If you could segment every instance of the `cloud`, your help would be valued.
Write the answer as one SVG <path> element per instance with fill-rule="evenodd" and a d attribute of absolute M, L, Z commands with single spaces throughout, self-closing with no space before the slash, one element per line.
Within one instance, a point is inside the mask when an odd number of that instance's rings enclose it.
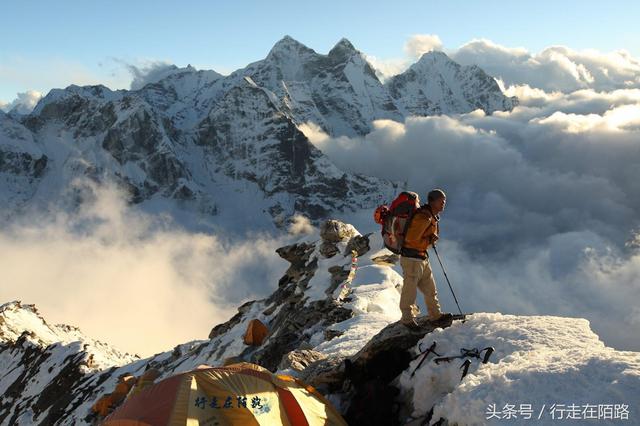
<path fill-rule="evenodd" d="M 639 351 L 640 339 L 636 331 L 639 318 L 636 303 L 640 294 L 640 284 L 637 279 L 640 269 L 640 252 L 622 254 L 608 245 L 606 241 L 590 230 L 572 233 L 561 233 L 551 237 L 541 249 L 531 248 L 515 252 L 509 261 L 479 261 L 454 241 L 441 242 L 439 252 L 462 308 L 466 312 L 495 312 L 526 315 L 546 315 L 587 318 L 591 327 L 607 345 L 620 349 Z M 446 309 L 458 311 L 437 261 L 432 261 L 441 303 Z M 443 226 L 450 227 L 443 217 Z"/>
<path fill-rule="evenodd" d="M 78 213 L 71 215 L 60 212 L 48 220 L 41 218 L 22 218 L 21 223 L 0 230 L 0 268 L 3 272 L 3 284 L 0 288 L 0 301 L 21 300 L 27 303 L 35 303 L 49 322 L 79 325 L 86 335 L 102 340 L 124 350 L 144 355 L 169 350 L 175 345 L 194 339 L 206 339 L 212 326 L 229 319 L 242 302 L 266 296 L 274 290 L 287 265 L 274 252 L 284 241 L 254 234 L 253 239 L 233 243 L 214 235 L 191 233 L 181 229 L 166 218 L 140 213 L 127 207 L 121 195 L 115 189 L 101 188 L 84 183 L 95 195 L 94 201 L 83 205 Z"/>
<path fill-rule="evenodd" d="M 112 69 L 107 69 L 102 65 L 92 66 L 92 65 L 57 57 L 42 57 L 34 58 L 9 56 L 0 61 L 0 79 L 3 83 L 3 88 L 16 87 L 15 92 L 27 91 L 27 88 L 45 94 L 53 88 L 64 88 L 72 84 L 81 85 L 91 85 L 102 84 L 112 89 L 121 89 L 127 87 L 131 77 L 120 67 Z M 41 72 L 44 68 L 48 72 Z"/>
<path fill-rule="evenodd" d="M 441 51 L 443 46 L 441 39 L 437 35 L 425 34 L 417 34 L 410 37 L 404 45 L 404 51 L 409 57 L 418 59 L 425 53 L 432 51 Z"/>
<path fill-rule="evenodd" d="M 365 58 L 374 69 L 379 79 L 383 82 L 387 79 L 402 72 L 408 68 L 411 64 L 409 60 L 405 58 L 397 59 L 383 59 L 370 55 L 364 54 Z"/>
<path fill-rule="evenodd" d="M 586 317 L 605 342 L 626 349 L 640 350 L 640 340 L 627 315 L 632 312 L 640 295 L 640 253 L 634 243 L 640 223 L 640 187 L 636 184 L 640 172 L 639 127 L 640 103 L 637 88 L 604 92 L 586 89 L 571 93 L 549 92 L 521 85 L 510 89 L 526 93 L 525 102 L 511 112 L 499 112 L 489 116 L 480 111 L 454 116 L 412 117 L 401 123 L 385 120 L 376 121 L 372 132 L 362 138 L 331 138 L 311 123 L 302 128 L 312 142 L 343 169 L 407 183 L 407 188 L 423 194 L 435 187 L 441 187 L 449 194 L 447 210 L 443 213 L 441 250 L 451 269 L 449 273 L 464 288 L 467 310 Z M 370 214 L 350 217 L 361 232 L 370 232 L 372 228 Z M 444 279 L 440 277 L 440 292 L 448 293 Z M 448 309 L 455 309 L 454 301 L 448 300 Z M 397 194 L 385 194 L 388 202 Z"/>
<path fill-rule="evenodd" d="M 43 96 L 40 92 L 34 90 L 30 90 L 22 93 L 18 93 L 16 99 L 15 99 L 9 103 L 4 103 L 0 102 L 0 109 L 1 109 L 7 112 L 14 110 L 21 114 L 29 114 L 35 107 L 37 103 Z"/>
<path fill-rule="evenodd" d="M 600 91 L 608 91 L 629 88 L 640 88 L 640 61 L 623 50 L 604 53 L 593 50 L 578 51 L 564 46 L 551 46 L 536 54 L 530 52 L 523 48 L 509 48 L 485 39 L 474 39 L 451 53 L 451 58 L 463 65 L 477 64 L 492 76 L 502 79 L 507 85 L 520 85 L 524 84 L 547 91 L 559 91 L 567 93 L 582 89 L 594 89 Z"/>
<path fill-rule="evenodd" d="M 122 60 L 114 59 L 114 61 L 121 63 L 130 73 L 132 77 L 130 88 L 132 90 L 139 90 L 148 84 L 157 82 L 171 74 L 178 69 L 176 66 L 165 61 L 149 61 L 140 66 L 132 64 Z"/>
<path fill-rule="evenodd" d="M 133 61 L 117 58 L 106 58 L 96 64 L 87 64 L 56 57 L 38 58 L 14 57 L 5 57 L 0 64 L 0 79 L 6 87 L 25 88 L 35 88 L 18 94 L 18 99 L 11 102 L 0 102 L 0 109 L 8 111 L 16 102 L 21 105 L 30 106 L 26 102 L 33 99 L 33 93 L 40 93 L 46 94 L 51 88 L 65 88 L 72 84 L 81 86 L 102 84 L 113 90 L 124 89 L 140 89 L 146 84 L 157 81 L 173 72 L 177 67 L 161 60 L 137 60 Z M 47 73 L 42 73 L 41 69 L 47 69 Z"/>
<path fill-rule="evenodd" d="M 401 58 L 391 58 L 385 59 L 365 54 L 366 59 L 373 67 L 376 71 L 379 78 L 383 81 L 395 75 L 402 73 L 407 69 L 418 59 L 425 53 L 435 50 L 442 50 L 443 45 L 441 40 L 437 35 L 421 34 L 417 34 L 410 37 L 406 42 L 403 48 L 405 56 Z"/>
<path fill-rule="evenodd" d="M 474 39 L 455 49 L 445 49 L 439 36 L 434 34 L 416 34 L 408 38 L 403 47 L 404 56 L 396 58 L 379 58 L 372 56 L 366 56 L 369 61 L 384 79 L 403 72 L 424 53 L 433 50 L 445 51 L 453 60 L 463 65 L 478 65 L 490 75 L 503 82 L 503 86 L 526 87 L 550 93 L 558 92 L 569 93 L 584 89 L 609 92 L 615 90 L 640 88 L 640 61 L 625 50 L 619 50 L 612 52 L 600 52 L 592 49 L 580 51 L 563 46 L 550 46 L 538 53 L 533 53 L 522 47 L 507 47 L 486 39 Z"/>
<path fill-rule="evenodd" d="M 289 234 L 295 236 L 299 236 L 308 235 L 313 233 L 317 230 L 311 223 L 307 217 L 297 214 L 291 218 L 291 222 L 288 229 Z"/>

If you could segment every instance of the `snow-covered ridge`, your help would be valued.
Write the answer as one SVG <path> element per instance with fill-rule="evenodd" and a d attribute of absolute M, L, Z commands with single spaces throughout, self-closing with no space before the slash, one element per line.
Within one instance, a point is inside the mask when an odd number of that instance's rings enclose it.
<path fill-rule="evenodd" d="M 596 419 L 605 424 L 627 419 L 633 424 L 639 415 L 636 395 L 640 390 L 640 354 L 606 348 L 584 319 L 542 316 L 521 316 L 479 312 L 460 320 L 435 325 L 422 320 L 423 332 L 413 332 L 396 322 L 400 316 L 398 305 L 401 281 L 395 257 L 382 247 L 378 235 L 362 235 L 352 226 L 335 221 L 325 222 L 319 234 L 278 250 L 278 254 L 290 262 L 274 293 L 265 299 L 245 303 L 229 321 L 213 327 L 208 339 L 180 344 L 170 350 L 141 360 L 84 337 L 75 327 L 48 325 L 33 306 L 13 302 L 0 306 L 0 366 L 0 424 L 90 424 L 96 420 L 90 408 L 99 397 L 112 391 L 123 373 L 141 376 L 147 368 L 157 368 L 162 378 L 206 364 L 216 366 L 240 360 L 257 363 L 275 371 L 298 376 L 327 395 L 352 424 L 371 424 L 391 416 L 388 424 L 435 424 L 440 421 L 461 425 L 519 423 L 536 420 L 539 414 L 545 423 L 567 417 L 570 409 L 574 419 Z M 246 345 L 242 339 L 250 320 L 260 319 L 271 331 L 260 346 Z M 481 350 L 488 347 L 495 349 L 485 364 L 476 358 L 455 358 L 448 362 L 436 362 L 435 358 L 459 355 L 462 348 Z M 372 401 L 372 389 L 388 390 L 398 388 L 399 413 L 393 406 L 393 398 Z M 410 360 L 435 342 L 437 353 Z M 359 401 L 377 406 L 370 412 L 357 409 Z M 464 361 L 469 361 L 467 374 L 462 377 Z M 380 375 L 389 377 L 381 382 Z"/>
<path fill-rule="evenodd" d="M 0 305 L 0 345 L 16 344 L 21 338 L 23 343 L 46 349 L 51 345 L 66 346 L 77 346 L 87 353 L 87 359 L 91 358 L 90 369 L 95 370 L 104 369 L 116 365 L 120 365 L 124 362 L 131 362 L 138 359 L 138 357 L 118 350 L 103 342 L 95 340 L 84 335 L 78 327 L 62 324 L 50 325 L 39 313 L 35 305 L 23 304 L 18 300 Z"/>
<path fill-rule="evenodd" d="M 531 422 L 550 424 L 556 421 L 595 421 L 599 424 L 617 424 L 625 419 L 634 424 L 638 422 L 640 414 L 637 395 L 640 390 L 640 353 L 620 351 L 605 346 L 585 319 L 544 316 L 519 316 L 494 313 L 479 313 L 467 317 L 466 323 L 456 322 L 446 329 L 438 329 L 424 337 L 417 346 L 424 349 L 436 341 L 436 351 L 447 356 L 460 354 L 460 349 L 493 347 L 494 351 L 486 364 L 475 358 L 468 358 L 471 362 L 466 376 L 461 380 L 461 365 L 465 359 L 456 359 L 449 362 L 435 362 L 438 356 L 430 354 L 412 378 L 411 373 L 418 367 L 421 357 L 411 363 L 409 368 L 400 375 L 399 381 L 404 397 L 411 400 L 413 408 L 412 417 L 421 418 L 432 412 L 431 424 L 442 418 L 453 424 L 527 424 Z"/>
<path fill-rule="evenodd" d="M 339 212 L 374 207 L 382 194 L 394 193 L 394 183 L 341 171 L 309 141 L 300 126 L 313 122 L 331 136 L 362 135 L 371 131 L 372 121 L 380 119 L 403 121 L 407 115 L 439 113 L 464 113 L 480 107 L 488 113 L 513 107 L 492 79 L 477 68 L 460 67 L 440 52 L 437 62 L 424 57 L 410 69 L 404 81 L 383 85 L 364 56 L 346 38 L 341 40 L 326 54 L 320 54 L 289 37 L 282 38 L 264 58 L 226 76 L 214 72 L 171 66 L 154 74 L 147 84 L 135 90 L 112 91 L 100 85 L 51 90 L 28 117 L 0 116 L 0 194 L 0 219 L 20 215 L 31 209 L 39 213 L 54 208 L 73 210 L 82 199 L 74 182 L 111 183 L 123 190 L 131 202 L 153 211 L 174 212 L 183 226 L 200 230 L 221 227 L 245 232 L 253 227 L 271 231 L 298 213 L 317 221 Z M 248 224 L 234 214 L 245 207 L 249 199 L 255 207 L 255 216 Z"/>

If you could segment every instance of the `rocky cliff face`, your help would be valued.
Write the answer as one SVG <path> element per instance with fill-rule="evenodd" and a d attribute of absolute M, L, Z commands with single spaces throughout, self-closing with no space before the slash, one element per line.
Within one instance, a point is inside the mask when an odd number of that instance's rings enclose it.
<path fill-rule="evenodd" d="M 455 316 L 434 323 L 419 318 L 422 329 L 415 332 L 398 323 L 401 277 L 392 266 L 398 258 L 382 248 L 378 235 L 360 235 L 353 226 L 332 220 L 322 224 L 320 234 L 277 250 L 278 255 L 290 262 L 274 293 L 265 299 L 246 302 L 230 320 L 213 327 L 207 339 L 176 345 L 174 349 L 143 359 L 116 350 L 106 344 L 86 337 L 76 327 L 48 324 L 32 305 L 11 302 L 0 307 L 0 425 L 52 424 L 69 425 L 95 424 L 102 419 L 91 408 L 103 396 L 111 394 L 127 375 L 163 378 L 206 364 L 216 366 L 247 360 L 283 374 L 295 375 L 327 396 L 350 424 L 486 424 L 486 409 L 524 401 L 539 409 L 549 401 L 571 401 L 596 408 L 590 415 L 598 415 L 596 403 L 618 408 L 616 420 L 609 416 L 610 424 L 635 414 L 634 397 L 640 389 L 640 354 L 605 347 L 584 320 L 573 318 L 520 316 L 485 313 Z M 269 330 L 262 343 L 246 344 L 243 337 L 252 320 L 260 320 Z M 116 407 L 122 399 L 112 401 Z"/>
<path fill-rule="evenodd" d="M 168 68 L 160 79 L 135 90 L 112 91 L 102 85 L 51 90 L 28 116 L 0 115 L 0 200 L 8 217 L 28 207 L 41 211 L 53 204 L 78 204 L 76 181 L 86 179 L 96 182 L 114 182 L 127 193 L 132 203 L 157 206 L 158 200 L 216 224 L 216 216 L 246 208 L 247 200 L 255 204 L 251 210 L 278 226 L 297 212 L 318 221 L 333 212 L 374 207 L 379 195 L 394 192 L 392 183 L 339 170 L 301 133 L 299 126 L 312 121 L 331 136 L 367 134 L 374 119 L 402 120 L 408 115 L 467 112 L 480 107 L 488 113 L 514 108 L 515 100 L 504 97 L 493 79 L 476 67 L 461 67 L 441 54 L 427 54 L 409 70 L 383 85 L 363 55 L 345 38 L 326 55 L 319 54 L 287 36 L 275 45 L 266 58 L 224 77 L 213 71 L 198 71 L 193 68 Z"/>
<path fill-rule="evenodd" d="M 140 376 L 149 368 L 157 369 L 163 377 L 204 364 L 216 366 L 240 360 L 256 363 L 274 371 L 279 370 L 298 375 L 310 364 L 330 359 L 331 365 L 357 353 L 378 331 L 399 318 L 398 305 L 400 277 L 386 265 L 378 265 L 372 259 L 380 250 L 371 250 L 369 236 L 362 236 L 352 226 L 336 221 L 324 223 L 319 241 L 299 243 L 279 249 L 277 254 L 290 262 L 290 266 L 281 279 L 277 289 L 269 298 L 249 302 L 240 307 L 237 314 L 228 321 L 213 328 L 208 339 L 176 346 L 173 350 L 145 359 L 122 353 L 103 343 L 87 338 L 75 327 L 48 324 L 38 313 L 34 306 L 13 302 L 0 307 L 0 357 L 3 367 L 0 373 L 0 389 L 3 395 L 0 405 L 0 424 L 90 424 L 97 420 L 90 408 L 101 396 L 112 392 L 121 377 L 126 374 Z M 255 318 L 268 325 L 269 335 L 260 346 L 246 345 L 242 339 L 248 325 Z M 359 282 L 353 266 L 358 260 L 363 282 Z M 327 381 L 326 374 L 318 374 L 317 385 Z M 378 282 L 367 282 L 374 277 L 379 278 Z M 339 385 L 333 378 L 332 389 Z"/>

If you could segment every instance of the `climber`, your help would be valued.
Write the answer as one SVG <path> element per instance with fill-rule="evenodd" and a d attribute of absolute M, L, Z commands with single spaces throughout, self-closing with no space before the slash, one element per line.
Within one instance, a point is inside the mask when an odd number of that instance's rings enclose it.
<path fill-rule="evenodd" d="M 428 203 L 415 211 L 406 230 L 404 242 L 401 251 L 401 257 L 400 261 L 403 272 L 404 281 L 400 301 L 400 309 L 402 313 L 401 322 L 409 328 L 414 329 L 420 328 L 415 318 L 418 308 L 415 304 L 418 288 L 423 293 L 429 320 L 436 321 L 444 317 L 438 300 L 436 286 L 428 256 L 427 249 L 435 244 L 439 237 L 439 214 L 444 210 L 446 202 L 446 195 L 441 189 L 434 189 L 428 193 L 427 198 Z"/>

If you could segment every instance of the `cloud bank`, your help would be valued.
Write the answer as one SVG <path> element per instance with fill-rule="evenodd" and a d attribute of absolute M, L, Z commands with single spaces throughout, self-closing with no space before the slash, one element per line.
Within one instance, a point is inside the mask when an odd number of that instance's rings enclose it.
<path fill-rule="evenodd" d="M 244 242 L 231 243 L 215 235 L 195 234 L 180 229 L 165 218 L 139 213 L 127 207 L 121 194 L 113 189 L 92 187 L 96 198 L 72 215 L 59 213 L 49 220 L 23 218 L 20 225 L 0 230 L 0 267 L 4 281 L 0 289 L 0 301 L 18 300 L 36 304 L 46 319 L 53 323 L 65 323 L 80 326 L 85 334 L 112 344 L 120 349 L 146 356 L 194 339 L 206 339 L 212 327 L 229 319 L 243 302 L 266 296 L 274 290 L 287 265 L 274 252 L 284 242 L 264 236 L 258 236 Z"/>
<path fill-rule="evenodd" d="M 604 92 L 586 89 L 567 94 L 521 86 L 508 86 L 507 91 L 521 96 L 522 104 L 511 112 L 498 112 L 489 117 L 480 111 L 454 116 L 412 117 L 401 123 L 385 120 L 374 122 L 374 130 L 364 138 L 330 138 L 312 123 L 303 127 L 311 141 L 343 169 L 404 182 L 424 197 L 430 188 L 440 187 L 449 193 L 447 208 L 443 216 L 441 251 L 462 294 L 466 310 L 587 317 L 606 343 L 624 349 L 640 350 L 640 339 L 633 324 L 638 322 L 637 302 L 640 298 L 640 255 L 637 242 L 640 225 L 640 116 L 640 101 L 637 88 Z M 375 231 L 369 216 L 352 218 L 362 232 Z M 441 274 L 439 291 L 447 299 L 449 291 Z M 452 299 L 444 305 L 450 310 L 456 310 Z M 396 194 L 386 194 L 387 202 Z"/>
<path fill-rule="evenodd" d="M 513 48 L 505 47 L 484 38 L 467 43 L 451 53 L 452 59 L 463 65 L 477 64 L 489 74 L 501 79 L 509 85 L 524 84 L 548 91 L 559 91 L 568 93 L 581 89 L 591 89 L 602 91 L 631 88 L 640 88 L 640 61 L 623 50 L 605 53 L 594 50 L 579 51 L 563 46 L 551 46 L 536 54 L 528 52 L 525 48 Z"/>
<path fill-rule="evenodd" d="M 487 39 L 474 39 L 457 48 L 447 48 L 437 34 L 414 34 L 408 38 L 403 47 L 404 57 L 388 58 L 379 58 L 367 55 L 367 58 L 383 79 L 402 73 L 426 52 L 433 50 L 443 51 L 461 65 L 477 65 L 490 75 L 503 82 L 505 86 L 526 86 L 548 92 L 561 92 L 567 94 L 584 89 L 609 92 L 614 90 L 640 88 L 640 60 L 634 57 L 628 52 L 622 49 L 611 52 L 602 52 L 595 50 L 577 50 L 564 46 L 550 46 L 538 53 L 530 52 L 526 48 L 504 46 Z"/>

